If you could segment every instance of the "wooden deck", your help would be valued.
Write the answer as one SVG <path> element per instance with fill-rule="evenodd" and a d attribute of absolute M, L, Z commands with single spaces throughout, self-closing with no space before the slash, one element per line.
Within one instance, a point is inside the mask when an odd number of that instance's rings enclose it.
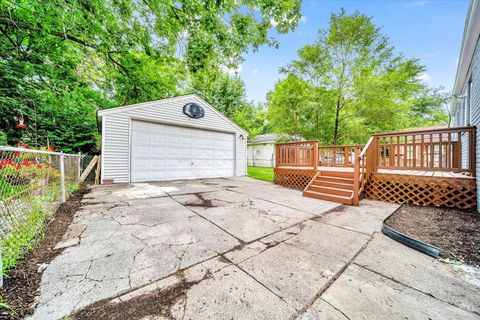
<path fill-rule="evenodd" d="M 465 179 L 475 179 L 475 177 L 469 175 L 464 173 L 449 171 L 439 171 L 411 170 L 389 169 L 383 169 L 379 168 L 376 173 L 382 174 L 403 175 L 430 177 L 454 178 Z M 318 166 L 317 171 L 347 172 L 354 172 L 354 167 L 326 167 Z M 276 168 L 295 170 L 312 170 L 312 167 L 300 166 L 280 166 Z"/>
<path fill-rule="evenodd" d="M 449 128 L 379 134 L 372 135 L 366 146 L 353 145 L 343 146 L 318 146 L 318 141 L 303 141 L 276 144 L 274 179 L 275 183 L 304 190 L 304 195 L 325 200 L 357 205 L 360 198 L 364 197 L 372 199 L 394 202 L 451 207 L 465 209 L 473 209 L 476 205 L 475 153 L 476 127 Z M 468 149 L 467 153 L 461 152 Z"/>

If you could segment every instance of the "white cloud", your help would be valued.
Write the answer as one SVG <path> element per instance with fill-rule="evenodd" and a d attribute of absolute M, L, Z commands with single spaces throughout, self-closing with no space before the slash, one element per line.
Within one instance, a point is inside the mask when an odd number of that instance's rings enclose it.
<path fill-rule="evenodd" d="M 229 73 L 227 74 L 232 75 L 239 74 L 241 72 L 242 68 L 242 64 L 240 64 L 235 68 L 230 68 L 226 66 L 223 66 L 221 67 L 223 71 Z"/>
<path fill-rule="evenodd" d="M 427 82 L 430 81 L 431 78 L 429 77 L 431 76 L 426 73 L 422 73 L 418 75 L 417 78 L 419 80 Z"/>
<path fill-rule="evenodd" d="M 306 23 L 308 19 L 308 17 L 306 16 L 302 16 L 300 20 L 300 22 Z"/>
<path fill-rule="evenodd" d="M 411 1 L 407 3 L 407 7 L 422 7 L 426 5 L 427 3 L 427 1 L 423 0 L 418 0 L 416 1 Z"/>
<path fill-rule="evenodd" d="M 251 70 L 251 73 L 255 75 L 259 73 L 261 71 L 257 68 L 255 68 Z"/>

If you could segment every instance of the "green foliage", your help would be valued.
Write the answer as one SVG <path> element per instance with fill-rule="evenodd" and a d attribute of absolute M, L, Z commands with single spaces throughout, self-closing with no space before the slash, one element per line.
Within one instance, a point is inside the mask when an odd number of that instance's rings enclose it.
<path fill-rule="evenodd" d="M 272 182 L 274 177 L 273 168 L 269 167 L 250 167 L 250 165 L 247 169 L 247 174 L 252 178 L 265 181 Z"/>
<path fill-rule="evenodd" d="M 237 109 L 232 118 L 237 124 L 248 131 L 249 135 L 249 140 L 257 135 L 267 133 L 271 131 L 270 127 L 267 120 L 265 108 L 261 105 L 254 105 L 250 103 L 241 108 Z"/>
<path fill-rule="evenodd" d="M 342 10 L 337 14 L 332 14 L 328 29 L 319 31 L 318 38 L 314 44 L 304 46 L 298 52 L 298 58 L 280 70 L 288 75 L 286 79 L 279 81 L 268 97 L 268 116 L 274 131 L 303 136 L 308 139 L 317 138 L 317 117 L 320 130 L 318 138 L 322 144 L 357 143 L 365 143 L 371 133 L 389 131 L 414 126 L 424 126 L 445 123 L 447 118 L 442 108 L 443 101 L 437 90 L 428 89 L 419 79 L 419 75 L 425 70 L 416 59 L 408 59 L 401 55 L 395 54 L 387 36 L 381 33 L 381 29 L 374 25 L 371 18 L 357 12 L 349 15 Z"/>
<path fill-rule="evenodd" d="M 0 123 L 0 128 L 5 130 L 9 144 L 14 145 L 20 140 L 36 147 L 47 144 L 47 140 L 58 149 L 67 152 L 91 152 L 97 145 L 98 138 L 95 111 L 101 109 L 173 96 L 194 89 L 207 95 L 207 99 L 231 116 L 243 101 L 235 99 L 242 95 L 243 85 L 240 79 L 231 78 L 220 70 L 234 67 L 243 60 L 244 53 L 251 47 L 254 51 L 263 45 L 277 46 L 277 42 L 268 36 L 268 31 L 274 27 L 280 34 L 294 29 L 300 18 L 300 0 L 273 2 L 265 0 L 251 1 L 198 1 L 182 0 L 174 2 L 160 0 L 138 1 L 72 1 L 6 0 L 0 2 Z M 22 115 L 29 130 L 21 130 L 14 128 Z M 218 78 L 203 85 L 202 78 Z"/>
<path fill-rule="evenodd" d="M 8 237 L 1 239 L 0 244 L 2 248 L 2 261 L 3 267 L 2 271 L 5 275 L 8 271 L 8 270 L 15 266 L 18 260 L 22 258 L 28 250 L 34 246 L 35 241 L 42 229 L 45 220 L 47 216 L 47 212 L 40 206 L 36 205 L 33 210 L 25 213 L 26 219 L 20 222 L 13 232 Z M 34 199 L 31 200 L 33 203 Z"/>

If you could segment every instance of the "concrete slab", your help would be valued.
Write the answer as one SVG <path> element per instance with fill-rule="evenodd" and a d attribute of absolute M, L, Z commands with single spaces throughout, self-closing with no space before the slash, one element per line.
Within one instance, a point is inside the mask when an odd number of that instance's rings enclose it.
<path fill-rule="evenodd" d="M 168 197 L 160 197 L 141 200 L 129 200 L 127 204 L 113 205 L 102 209 L 92 221 L 89 216 L 99 205 L 87 206 L 78 212 L 71 229 L 64 242 L 77 240 L 78 244 L 67 248 L 47 266 L 40 290 L 39 304 L 32 319 L 56 319 L 68 314 L 75 308 L 81 307 L 102 299 L 128 291 L 174 273 L 178 270 L 203 261 L 238 246 L 238 241 L 214 225 Z M 73 271 L 69 266 L 79 266 Z M 71 270 L 67 275 L 61 270 Z"/>
<path fill-rule="evenodd" d="M 401 205 L 397 204 L 377 201 L 363 199 L 358 206 L 353 206 L 343 205 L 335 208 L 328 213 L 321 216 L 318 221 L 351 230 L 367 234 L 371 234 L 380 230 L 381 230 L 383 220 L 396 210 Z"/>
<path fill-rule="evenodd" d="M 220 191 L 216 192 L 203 193 L 200 198 L 196 195 L 175 196 L 174 199 L 178 201 L 220 227 L 231 234 L 245 242 L 249 242 L 272 233 L 286 228 L 300 222 L 313 217 L 313 215 L 253 197 L 229 191 Z"/>
<path fill-rule="evenodd" d="M 215 184 L 207 184 L 203 182 L 205 181 L 200 179 L 198 180 L 183 180 L 169 181 L 151 182 L 151 184 L 159 188 L 170 195 L 188 194 L 193 193 L 199 193 L 220 190 L 220 188 Z"/>
<path fill-rule="evenodd" d="M 270 182 L 263 181 L 254 179 L 249 177 L 226 177 L 228 178 L 208 179 L 202 179 L 202 183 L 209 185 L 221 186 L 223 188 L 228 188 L 244 186 L 257 185 L 272 185 L 272 183 Z"/>
<path fill-rule="evenodd" d="M 235 264 L 239 264 L 243 261 L 248 259 L 259 254 L 268 248 L 267 246 L 259 241 L 256 241 L 250 244 L 244 245 L 238 247 L 234 250 L 226 253 L 224 256 Z"/>
<path fill-rule="evenodd" d="M 377 234 L 364 251 L 355 259 L 355 263 L 371 270 L 438 299 L 459 307 L 463 309 L 473 311 L 480 315 L 480 288 L 473 285 L 465 281 L 453 273 L 450 266 L 437 260 L 405 246 L 393 240 L 382 234 Z"/>
<path fill-rule="evenodd" d="M 305 313 L 301 314 L 297 319 L 302 320 L 320 320 L 318 319 L 327 320 L 350 320 L 345 315 L 325 301 L 321 299 L 317 299 L 312 305 L 312 306 L 307 309 Z"/>
<path fill-rule="evenodd" d="M 304 197 L 301 191 L 287 188 L 272 184 L 260 185 L 230 188 L 233 191 L 248 195 L 260 199 L 266 200 L 271 202 L 307 212 L 316 215 L 320 215 L 325 212 L 339 206 L 340 204 L 312 198 Z"/>
<path fill-rule="evenodd" d="M 96 203 L 100 202 L 103 203 L 108 203 L 124 201 L 126 200 L 143 199 L 169 196 L 166 192 L 168 189 L 149 183 L 131 183 L 133 184 L 104 185 L 93 188 L 91 192 L 84 196 L 85 202 Z"/>
<path fill-rule="evenodd" d="M 215 258 L 206 261 L 187 270 L 180 276 L 172 276 L 161 280 L 113 300 L 112 303 L 122 302 L 127 303 L 133 298 L 151 293 L 155 290 L 164 290 L 178 285 L 184 282 L 194 283 L 184 296 L 180 297 L 171 310 L 173 319 L 290 319 L 297 313 L 289 305 L 236 266 Z"/>
<path fill-rule="evenodd" d="M 325 256 L 313 254 L 286 243 L 282 243 L 238 264 L 239 266 L 254 278 L 279 296 L 298 311 L 312 299 L 320 290 L 335 274 L 341 270 L 345 263 L 337 259 Z"/>
<path fill-rule="evenodd" d="M 404 286 L 394 281 L 355 265 L 351 265 L 332 285 L 322 296 L 321 298 L 350 319 L 436 319 L 440 320 L 447 319 L 478 319 L 478 315 L 456 307 L 450 304 L 436 299 L 428 295 Z"/>
<path fill-rule="evenodd" d="M 380 231 L 381 221 L 396 205 L 366 201 L 359 207 L 341 207 L 337 204 L 303 197 L 301 192 L 243 177 L 94 187 L 85 198 L 59 248 L 64 248 L 61 254 L 48 264 L 43 275 L 36 309 L 31 319 L 57 319 L 99 300 L 113 298 L 112 303 L 128 302 L 132 297 L 191 281 L 171 310 L 173 319 L 289 319 L 298 317 L 302 319 L 389 318 L 405 316 L 422 319 L 425 312 L 433 319 L 439 316 L 471 319 L 472 314 L 479 317 L 479 292 L 444 264 L 378 235 L 369 243 L 373 233 Z M 338 275 L 340 282 L 335 282 L 316 300 L 318 294 Z M 156 319 L 156 314 L 144 319 Z"/>
<path fill-rule="evenodd" d="M 284 242 L 295 247 L 317 255 L 342 261 L 345 263 L 349 262 L 352 258 L 367 242 L 370 237 L 366 235 L 317 222 L 309 220 L 310 221 L 305 222 L 301 231 L 295 236 Z"/>
<path fill-rule="evenodd" d="M 253 319 L 257 320 L 262 319 L 288 319 L 293 317 L 296 313 L 294 309 L 274 294 L 237 267 L 232 265 L 214 273 L 188 290 L 187 295 L 172 308 L 173 319 L 194 319 L 199 320 L 206 319 L 240 319 L 244 320 Z"/>

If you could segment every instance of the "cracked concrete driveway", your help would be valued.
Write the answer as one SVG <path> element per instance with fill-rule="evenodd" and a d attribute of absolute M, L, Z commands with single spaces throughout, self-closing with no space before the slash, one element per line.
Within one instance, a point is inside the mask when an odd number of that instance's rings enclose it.
<path fill-rule="evenodd" d="M 398 205 L 364 200 L 359 207 L 349 207 L 302 196 L 301 192 L 244 177 L 148 183 L 94 187 L 84 198 L 83 204 L 63 240 L 57 247 L 66 249 L 45 268 L 35 312 L 31 319 L 57 319 L 73 313 L 101 300 L 110 305 L 128 302 L 135 298 L 170 288 L 186 281 L 194 284 L 169 307 L 168 318 L 185 319 L 381 319 L 389 318 L 428 319 L 478 319 L 480 312 L 479 289 L 452 272 L 449 266 L 396 243 L 380 233 L 382 220 L 396 209 Z M 145 319 L 158 319 L 153 315 L 144 313 Z"/>

